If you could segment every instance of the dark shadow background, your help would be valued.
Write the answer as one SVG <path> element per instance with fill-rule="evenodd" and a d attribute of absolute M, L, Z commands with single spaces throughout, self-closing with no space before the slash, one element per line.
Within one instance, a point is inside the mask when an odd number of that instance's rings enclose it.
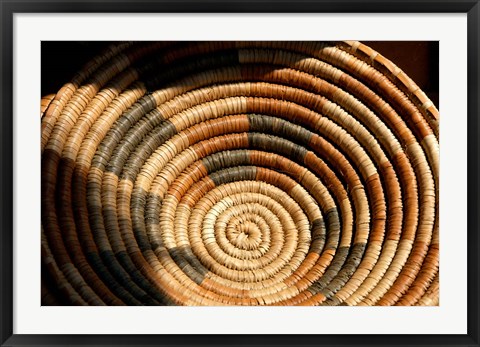
<path fill-rule="evenodd" d="M 393 62 L 409 76 L 427 95 L 438 108 L 439 104 L 439 41 L 361 41 Z M 81 69 L 84 64 L 112 42 L 102 41 L 43 41 L 41 48 L 41 90 L 42 96 L 55 93 L 74 76 L 75 72 Z"/>
<path fill-rule="evenodd" d="M 439 109 L 439 41 L 362 41 L 365 45 L 369 46 L 390 60 L 406 73 L 425 93 L 435 105 Z"/>

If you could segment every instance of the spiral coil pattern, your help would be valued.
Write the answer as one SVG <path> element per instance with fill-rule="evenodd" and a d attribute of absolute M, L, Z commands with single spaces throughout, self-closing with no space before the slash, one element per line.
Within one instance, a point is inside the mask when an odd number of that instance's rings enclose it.
<path fill-rule="evenodd" d="M 391 62 L 362 43 L 348 42 L 129 42 L 112 45 L 93 60 L 56 94 L 42 99 L 42 263 L 65 303 L 79 305 L 438 305 L 438 110 L 413 81 Z"/>

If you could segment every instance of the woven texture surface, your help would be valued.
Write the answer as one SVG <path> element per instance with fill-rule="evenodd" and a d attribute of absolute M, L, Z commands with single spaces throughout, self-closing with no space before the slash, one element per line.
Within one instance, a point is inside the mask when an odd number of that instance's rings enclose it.
<path fill-rule="evenodd" d="M 438 173 L 439 169 L 438 110 L 410 78 L 392 62 L 358 41 L 340 42 L 120 42 L 109 47 L 92 60 L 55 94 L 46 96 L 41 100 L 42 198 L 42 264 L 49 281 L 42 286 L 44 302 L 77 305 L 438 305 L 439 288 L 438 269 Z"/>

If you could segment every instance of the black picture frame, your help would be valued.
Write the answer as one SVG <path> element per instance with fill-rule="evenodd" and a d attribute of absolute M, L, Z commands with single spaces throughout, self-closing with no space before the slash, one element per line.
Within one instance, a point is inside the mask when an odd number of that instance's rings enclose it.
<path fill-rule="evenodd" d="M 189 1 L 169 0 L 114 1 L 106 0 L 63 1 L 53 0 L 0 0 L 1 32 L 0 50 L 1 54 L 0 133 L 0 245 L 1 249 L 0 306 L 0 342 L 2 346 L 55 346 L 64 345 L 87 346 L 166 346 L 211 345 L 264 346 L 271 345 L 290 346 L 314 345 L 351 346 L 374 345 L 417 346 L 435 345 L 450 346 L 479 346 L 479 236 L 480 231 L 479 216 L 479 135 L 479 86 L 480 82 L 479 65 L 480 4 L 478 0 L 405 0 L 401 1 L 371 0 L 367 1 L 337 0 L 235 0 L 231 1 L 211 0 Z M 26 335 L 13 334 L 13 236 L 14 232 L 13 217 L 13 184 L 15 177 L 13 170 L 13 19 L 14 13 L 110 13 L 118 13 L 175 13 L 273 13 L 302 13 L 306 12 L 341 13 L 467 13 L 468 32 L 468 170 L 468 316 L 468 332 L 464 335 L 222 335 Z"/>

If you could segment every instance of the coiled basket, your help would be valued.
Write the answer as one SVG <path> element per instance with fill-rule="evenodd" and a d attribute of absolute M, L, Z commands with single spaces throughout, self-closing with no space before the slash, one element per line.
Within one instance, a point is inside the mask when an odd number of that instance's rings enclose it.
<path fill-rule="evenodd" d="M 116 42 L 93 59 L 54 95 L 42 99 L 41 145 L 42 155 L 42 228 L 43 304 L 71 305 L 438 305 L 439 285 L 438 175 L 439 171 L 438 110 L 410 78 L 392 62 L 360 42 L 229 42 Z"/>

